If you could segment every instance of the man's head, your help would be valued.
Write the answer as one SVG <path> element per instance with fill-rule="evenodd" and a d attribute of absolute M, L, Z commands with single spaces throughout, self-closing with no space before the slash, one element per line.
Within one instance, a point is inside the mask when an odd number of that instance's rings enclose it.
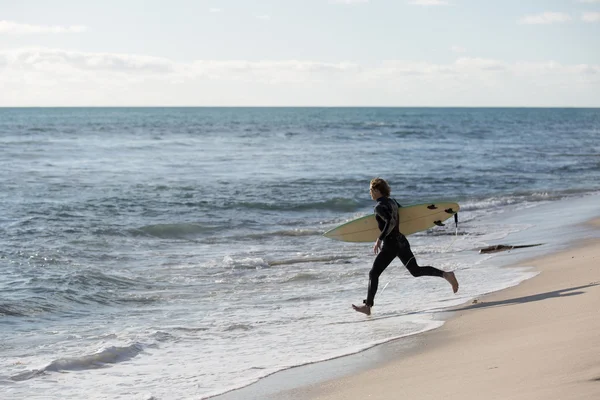
<path fill-rule="evenodd" d="M 389 184 L 383 179 L 378 177 L 373 179 L 372 179 L 370 183 L 370 191 L 372 195 L 375 199 L 382 196 L 386 197 L 390 196 L 391 192 L 391 190 Z M 376 191 L 380 196 L 373 196 L 373 195 Z"/>

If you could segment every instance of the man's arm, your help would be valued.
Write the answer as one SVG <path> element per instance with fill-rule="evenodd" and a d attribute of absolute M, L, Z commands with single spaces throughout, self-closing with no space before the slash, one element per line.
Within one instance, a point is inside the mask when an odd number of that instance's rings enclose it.
<path fill-rule="evenodd" d="M 375 208 L 375 212 L 385 223 L 378 240 L 384 240 L 387 235 L 393 230 L 394 226 L 393 222 L 394 220 L 391 214 L 392 211 L 390 207 L 385 206 L 379 203 Z"/>

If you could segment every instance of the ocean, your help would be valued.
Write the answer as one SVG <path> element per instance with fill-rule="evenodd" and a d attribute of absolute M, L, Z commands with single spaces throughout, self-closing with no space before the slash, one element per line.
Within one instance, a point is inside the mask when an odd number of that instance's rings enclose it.
<path fill-rule="evenodd" d="M 504 268 L 528 257 L 553 252 L 594 233 L 581 222 L 600 215 L 600 109 L 379 108 L 0 108 L 0 398 L 5 399 L 202 399 L 243 387 L 281 370 L 355 353 L 382 343 L 442 326 L 440 312 L 484 294 L 511 286 L 537 274 L 531 267 Z M 376 175 L 387 179 L 393 195 L 402 205 L 453 200 L 461 205 L 458 222 L 408 236 L 419 264 L 455 271 L 462 287 L 455 296 L 446 281 L 438 278 L 413 278 L 396 259 L 382 275 L 373 315 L 369 318 L 350 309 L 366 297 L 368 274 L 373 258 L 371 243 L 345 243 L 323 238 L 324 231 L 373 211 L 368 182 Z M 497 244 L 541 246 L 492 254 L 479 254 L 479 248 Z"/>

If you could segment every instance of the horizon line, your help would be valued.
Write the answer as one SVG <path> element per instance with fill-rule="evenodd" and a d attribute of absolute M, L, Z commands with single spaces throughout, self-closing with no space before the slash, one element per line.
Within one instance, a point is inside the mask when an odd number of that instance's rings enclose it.
<path fill-rule="evenodd" d="M 208 106 L 186 105 L 170 105 L 166 106 L 156 105 L 128 105 L 124 106 L 120 105 L 114 106 L 109 105 L 93 106 L 83 105 L 85 106 L 0 106 L 0 109 L 51 108 L 425 108 L 440 109 L 444 108 L 449 109 L 465 108 L 496 109 L 500 108 L 507 109 L 565 109 L 569 108 L 574 109 L 598 109 L 600 106 L 508 106 L 379 106 L 359 105 L 351 106 L 335 105 L 331 106 L 319 105 L 299 105 L 295 106 L 259 105 L 220 105 Z"/>

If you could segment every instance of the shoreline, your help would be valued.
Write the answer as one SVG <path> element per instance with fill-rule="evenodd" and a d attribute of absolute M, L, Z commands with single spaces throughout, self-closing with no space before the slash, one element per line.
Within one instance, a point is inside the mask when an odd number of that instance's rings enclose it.
<path fill-rule="evenodd" d="M 397 354 L 396 360 L 350 376 L 291 391 L 277 398 L 330 400 L 359 398 L 386 399 L 400 397 L 414 399 L 430 398 L 459 399 L 583 399 L 600 398 L 600 361 L 596 358 L 600 347 L 600 313 L 598 306 L 600 299 L 600 239 L 594 238 L 555 254 L 545 256 L 519 264 L 533 265 L 541 273 L 513 287 L 483 296 L 477 302 L 454 308 L 452 317 L 440 328 L 420 335 L 421 350 L 410 354 Z"/>
<path fill-rule="evenodd" d="M 579 242 L 568 242 L 566 248 L 529 258 L 502 268 L 531 267 L 539 274 L 514 286 L 483 295 L 437 314 L 444 323 L 441 327 L 380 344 L 363 351 L 329 360 L 294 367 L 274 373 L 251 385 L 209 398 L 217 400 L 256 399 L 287 399 L 294 400 L 372 398 L 390 399 L 400 394 L 409 398 L 456 398 L 442 391 L 446 384 L 431 385 L 424 379 L 422 383 L 415 384 L 441 368 L 441 354 L 449 353 L 449 357 L 468 354 L 472 363 L 477 360 L 467 347 L 470 335 L 493 336 L 495 331 L 509 331 L 517 328 L 511 324 L 507 325 L 492 316 L 498 312 L 494 309 L 520 305 L 536 308 L 545 301 L 559 301 L 563 298 L 591 292 L 596 305 L 600 298 L 600 268 L 590 273 L 589 283 L 577 282 L 585 279 L 585 275 L 569 273 L 573 286 L 555 287 L 567 283 L 562 280 L 558 280 L 561 268 L 566 271 L 562 265 L 576 258 L 577 270 L 594 267 L 581 266 L 576 254 L 590 255 L 600 267 L 600 238 L 596 236 Z M 455 366 L 451 362 L 442 368 L 446 372 L 442 379 L 455 375 L 458 386 L 455 391 L 457 399 L 481 398 L 481 384 L 473 386 L 479 387 L 471 395 L 460 391 L 465 383 L 461 383 L 461 374 L 454 372 Z M 588 378 L 596 384 L 584 388 L 600 396 L 600 361 Z M 600 218 L 594 218 L 584 223 L 587 227 L 600 228 Z M 519 329 L 535 329 L 537 325 L 523 324 Z M 552 392 L 541 390 L 541 400 Z M 468 371 L 469 381 L 473 380 L 473 371 Z M 527 342 L 527 337 L 522 334 L 517 337 Z M 423 369 L 422 373 L 416 374 L 415 367 Z M 600 311 L 596 316 L 600 330 Z M 490 371 L 498 370 L 500 366 L 491 366 Z M 600 352 L 600 338 L 595 342 Z M 582 398 L 583 394 L 575 394 L 573 398 Z M 584 346 L 585 341 L 578 340 L 579 346 Z M 495 347 L 489 341 L 485 347 Z M 522 399 L 538 398 L 526 396 Z M 512 345 L 519 346 L 518 340 Z M 510 346 L 504 351 L 511 352 Z M 427 392 L 419 392 L 419 387 Z"/>

